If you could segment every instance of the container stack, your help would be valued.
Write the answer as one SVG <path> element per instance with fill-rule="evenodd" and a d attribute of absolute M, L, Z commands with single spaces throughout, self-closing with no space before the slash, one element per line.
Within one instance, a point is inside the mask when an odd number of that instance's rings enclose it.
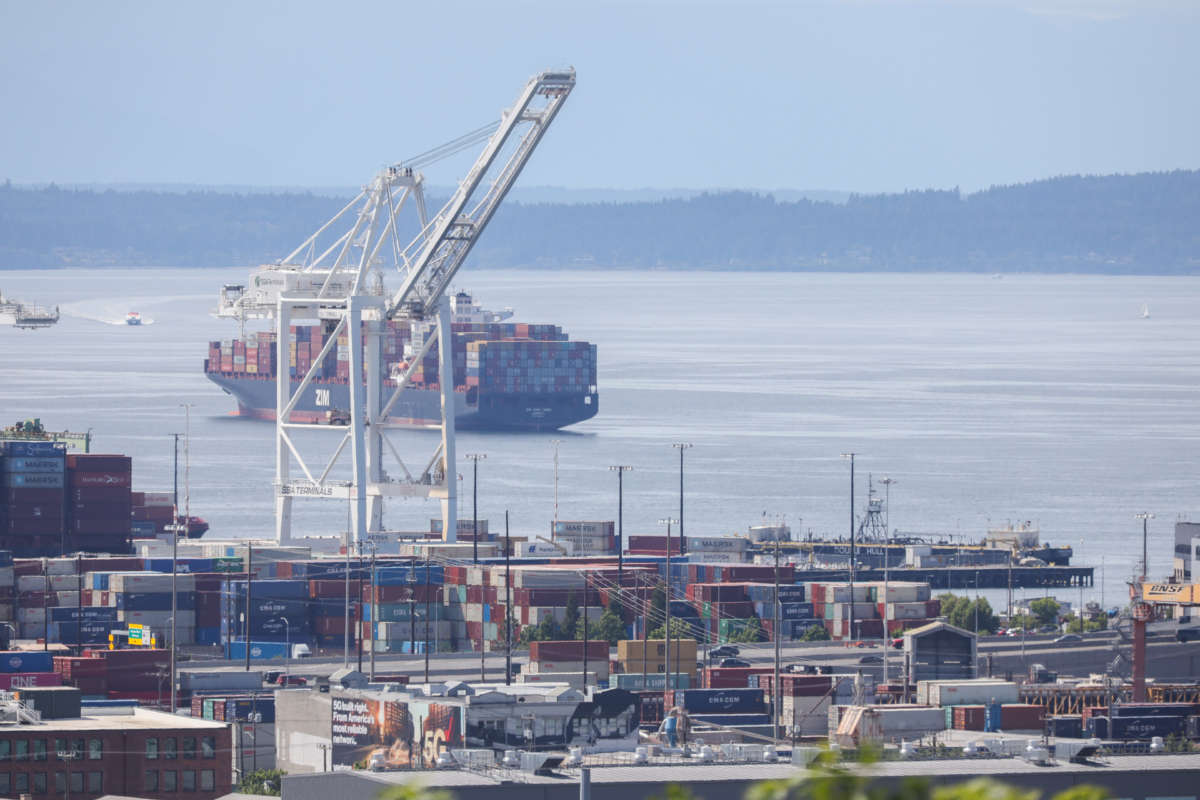
<path fill-rule="evenodd" d="M 0 483 L 3 493 L 0 498 L 0 546 L 18 555 L 34 555 L 46 553 L 62 546 L 66 510 L 65 479 L 66 462 L 65 445 L 53 442 L 33 441 L 0 441 Z"/>
<path fill-rule="evenodd" d="M 247 612 L 247 581 L 226 581 L 222 589 L 222 605 L 232 610 L 221 621 L 222 639 L 227 643 L 237 640 L 255 642 L 301 643 L 312 644 L 314 640 L 309 616 L 308 581 L 300 579 L 281 580 L 277 579 L 257 580 L 251 581 L 249 610 Z"/>
<path fill-rule="evenodd" d="M 135 536 L 151 538 L 161 533 L 165 532 L 165 528 L 173 522 L 175 512 L 173 492 L 131 492 L 131 531 Z"/>
<path fill-rule="evenodd" d="M 812 601 L 814 617 L 823 619 L 829 635 L 835 639 L 849 638 L 851 634 L 851 615 L 852 605 L 856 631 L 859 638 L 882 638 L 884 614 L 887 615 L 889 635 L 898 635 L 907 629 L 921 626 L 935 619 L 940 612 L 940 602 L 931 598 L 929 584 L 912 582 L 889 582 L 885 594 L 883 582 L 854 583 L 852 604 L 850 584 L 842 582 L 806 583 L 808 598 Z"/>
<path fill-rule="evenodd" d="M 596 383 L 596 346 L 585 342 L 523 340 L 505 340 L 497 341 L 474 341 L 467 344 L 466 373 L 466 387 L 482 387 L 500 393 L 534 393 L 541 394 L 564 393 L 579 394 L 588 392 Z"/>
<path fill-rule="evenodd" d="M 461 643 L 467 627 L 461 614 L 452 622 L 449 608 L 443 604 L 442 585 L 450 568 L 438 566 L 427 569 L 423 565 L 404 564 L 375 568 L 374 594 L 369 577 L 361 592 L 362 638 L 366 649 L 377 652 L 408 653 L 439 652 L 453 649 Z"/>
<path fill-rule="evenodd" d="M 553 521 L 551 525 L 551 539 L 568 550 L 569 554 L 580 556 L 615 555 L 617 546 L 615 531 L 615 524 L 611 521 L 596 522 L 582 521 Z"/>
<path fill-rule="evenodd" d="M 596 685 L 609 679 L 609 646 L 607 642 L 598 641 L 565 640 L 561 641 L 538 641 L 530 643 L 530 653 L 528 666 L 517 678 L 522 683 L 552 682 L 567 683 L 578 688 L 583 686 L 585 665 L 588 685 Z M 585 652 L 587 657 L 586 666 L 584 662 Z"/>
<path fill-rule="evenodd" d="M 62 685 L 61 677 L 54 671 L 51 653 L 44 651 L 0 651 L 0 691 L 10 691 L 28 687 L 53 686 Z"/>
<path fill-rule="evenodd" d="M 127 628 L 131 624 L 140 624 L 150 629 L 159 642 L 168 642 L 171 631 L 172 605 L 172 581 L 177 591 L 174 616 L 176 640 L 181 644 L 190 644 L 195 641 L 196 609 L 195 575 L 182 572 L 174 576 L 160 572 L 146 571 L 129 572 L 90 572 L 83 578 L 91 589 L 90 605 L 97 608 L 106 607 L 115 611 L 117 628 Z"/>
<path fill-rule="evenodd" d="M 663 639 L 632 639 L 618 641 L 617 658 L 618 671 L 625 674 L 648 675 L 666 674 L 668 665 L 667 644 Z M 670 643 L 671 656 L 669 660 L 672 674 L 686 675 L 690 685 L 698 685 L 697 676 L 697 642 L 693 639 L 672 639 Z"/>
<path fill-rule="evenodd" d="M 16 581 L 14 565 L 11 550 L 0 550 L 0 623 L 7 623 L 11 624 L 15 622 Z"/>
<path fill-rule="evenodd" d="M 131 532 L 131 508 L 132 459 L 126 455 L 71 454 L 66 456 L 67 481 L 69 488 L 67 522 L 68 530 L 67 545 L 69 550 L 114 553 L 128 552 Z"/>
<path fill-rule="evenodd" d="M 145 704 L 161 703 L 170 693 L 169 671 L 170 651 L 163 649 L 138 648 L 113 650 L 101 649 L 89 649 L 84 651 L 84 657 L 101 660 L 104 664 L 104 684 L 107 688 L 107 694 L 110 699 L 133 699 Z"/>

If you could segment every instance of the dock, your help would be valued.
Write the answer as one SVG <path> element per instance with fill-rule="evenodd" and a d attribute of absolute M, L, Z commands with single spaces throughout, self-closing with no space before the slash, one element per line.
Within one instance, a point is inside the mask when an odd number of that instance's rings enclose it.
<path fill-rule="evenodd" d="M 981 566 L 977 567 L 931 567 L 919 568 L 897 567 L 887 571 L 888 580 L 898 581 L 927 582 L 934 590 L 990 589 L 1023 588 L 1077 588 L 1094 586 L 1094 568 L 1063 566 Z M 847 579 L 847 569 L 797 569 L 795 573 L 797 582 L 819 582 L 842 581 Z M 869 582 L 884 581 L 885 571 L 879 568 L 861 568 L 855 571 L 855 580 Z"/>

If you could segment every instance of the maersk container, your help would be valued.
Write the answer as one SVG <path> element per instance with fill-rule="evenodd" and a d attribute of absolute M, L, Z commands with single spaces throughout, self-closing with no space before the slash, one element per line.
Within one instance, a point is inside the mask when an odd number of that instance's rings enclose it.
<path fill-rule="evenodd" d="M 0 453 L 13 457 L 43 457 L 57 454 L 65 456 L 66 450 L 66 443 L 42 441 L 2 441 L 0 445 Z"/>
<path fill-rule="evenodd" d="M 64 473 L 19 473 L 7 472 L 4 477 L 5 485 L 10 488 L 64 488 Z"/>
<path fill-rule="evenodd" d="M 53 672 L 53 658 L 51 653 L 47 651 L 0 651 L 0 672 L 7 673 L 20 673 Z"/>
<path fill-rule="evenodd" d="M 61 457 L 9 457 L 3 468 L 10 473 L 62 473 L 65 467 L 65 460 Z"/>
<path fill-rule="evenodd" d="M 761 713 L 765 707 L 764 691 L 760 689 L 689 689 L 675 692 L 675 702 L 690 713 L 716 713 L 749 714 Z"/>

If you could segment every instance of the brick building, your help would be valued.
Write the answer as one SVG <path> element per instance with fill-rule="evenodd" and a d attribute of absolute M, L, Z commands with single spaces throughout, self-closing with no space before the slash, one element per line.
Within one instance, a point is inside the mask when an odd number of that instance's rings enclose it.
<path fill-rule="evenodd" d="M 0 797 L 66 798 L 73 800 L 93 800 L 107 794 L 177 800 L 213 800 L 231 792 L 232 764 L 231 731 L 226 724 L 138 708 L 126 708 L 117 713 L 94 714 L 86 706 L 82 717 L 31 722 L 0 721 Z"/>

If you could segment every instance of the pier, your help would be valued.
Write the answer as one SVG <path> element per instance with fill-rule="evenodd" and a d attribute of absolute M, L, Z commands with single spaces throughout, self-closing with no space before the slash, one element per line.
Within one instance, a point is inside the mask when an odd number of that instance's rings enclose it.
<path fill-rule="evenodd" d="M 985 589 L 1028 588 L 1071 588 L 1092 587 L 1094 583 L 1094 568 L 1062 566 L 982 566 L 978 567 L 931 567 L 919 568 L 895 567 L 887 571 L 888 580 L 926 582 L 935 590 Z M 795 573 L 797 582 L 818 582 L 843 581 L 847 579 L 847 569 L 797 569 Z M 885 570 L 878 568 L 859 568 L 855 573 L 855 581 L 871 582 L 884 580 Z"/>

